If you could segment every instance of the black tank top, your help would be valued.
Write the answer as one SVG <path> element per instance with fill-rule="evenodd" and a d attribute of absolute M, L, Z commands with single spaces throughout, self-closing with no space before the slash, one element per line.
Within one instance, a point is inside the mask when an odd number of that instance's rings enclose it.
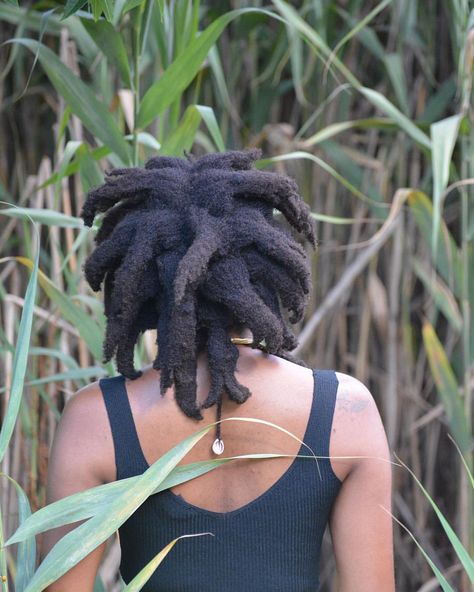
<path fill-rule="evenodd" d="M 317 465 L 315 460 L 295 458 L 290 466 L 272 486 L 254 500 L 233 511 L 223 513 L 211 511 L 192 505 L 168 489 L 150 496 L 119 528 L 121 552 L 120 573 L 126 584 L 170 541 L 183 534 L 210 532 L 215 535 L 186 538 L 179 540 L 142 590 L 147 592 L 316 592 L 319 588 L 320 548 L 331 508 L 342 484 L 333 471 L 329 459 L 318 458 Z M 139 475 L 149 468 L 139 441 L 123 377 L 119 375 L 99 380 L 108 415 L 114 443 L 117 479 Z M 303 441 L 318 455 L 329 457 L 329 443 L 338 383 L 335 371 L 313 369 L 314 385 L 312 407 Z M 303 444 L 297 454 L 312 455 Z"/>

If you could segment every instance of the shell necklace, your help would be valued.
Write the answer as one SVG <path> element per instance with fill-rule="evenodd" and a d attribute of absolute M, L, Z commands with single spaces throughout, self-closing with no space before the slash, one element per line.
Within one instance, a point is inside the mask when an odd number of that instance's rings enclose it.
<path fill-rule="evenodd" d="M 217 455 L 221 455 L 224 451 L 224 442 L 221 436 L 221 423 L 216 424 L 216 437 L 212 445 L 212 452 Z M 230 339 L 232 343 L 240 345 L 250 345 L 254 347 L 259 347 L 259 345 L 255 346 L 252 338 L 240 338 L 234 337 Z M 217 407 L 217 420 L 219 423 L 221 419 L 222 403 L 222 396 L 218 398 Z"/>

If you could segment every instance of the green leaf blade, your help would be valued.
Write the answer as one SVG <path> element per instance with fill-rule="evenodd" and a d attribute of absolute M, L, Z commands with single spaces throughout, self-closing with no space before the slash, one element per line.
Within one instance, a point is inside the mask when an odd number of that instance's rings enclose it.
<path fill-rule="evenodd" d="M 108 109 L 98 100 L 92 90 L 63 64 L 53 51 L 35 40 L 22 38 L 13 39 L 8 43 L 17 43 L 24 46 L 37 55 L 39 60 L 52 84 L 58 92 L 91 133 L 117 154 L 123 163 L 129 165 L 131 164 L 131 152 Z"/>
<path fill-rule="evenodd" d="M 434 330 L 431 324 L 425 321 L 422 330 L 423 340 L 431 370 L 439 395 L 446 409 L 447 414 L 452 433 L 462 452 L 467 451 L 471 443 L 466 417 L 464 411 L 462 400 L 459 394 L 455 376 L 445 351 Z"/>
<path fill-rule="evenodd" d="M 2 424 L 0 432 L 0 462 L 4 457 L 14 429 L 20 406 L 26 370 L 32 328 L 37 287 L 37 281 L 39 269 L 39 238 L 34 261 L 31 265 L 31 272 L 25 296 L 16 346 L 13 361 L 12 379 L 10 393 L 5 417 Z"/>
<path fill-rule="evenodd" d="M 178 541 L 184 538 L 190 538 L 208 535 L 212 535 L 212 533 L 197 533 L 193 534 L 188 534 L 182 535 L 173 540 L 160 551 L 158 553 L 128 584 L 123 590 L 123 592 L 139 592 L 148 581 L 161 563 Z"/>
<path fill-rule="evenodd" d="M 366 87 L 362 87 L 358 89 L 360 93 L 368 99 L 375 107 L 379 109 L 392 119 L 414 140 L 422 146 L 428 149 L 431 149 L 431 139 L 423 132 L 405 115 L 392 103 L 378 91 Z"/>
<path fill-rule="evenodd" d="M 458 114 L 439 121 L 430 126 L 432 149 L 433 192 L 433 224 L 432 241 L 431 246 L 434 258 L 436 258 L 442 210 L 442 195 L 448 184 L 450 163 L 456 142 L 462 117 L 463 116 Z"/>
<path fill-rule="evenodd" d="M 36 561 L 36 541 L 32 534 L 22 540 L 19 545 L 17 551 L 17 555 L 15 581 L 15 592 L 23 592 L 29 580 L 33 577 Z M 29 500 L 21 486 L 12 478 L 7 475 L 3 475 L 12 483 L 16 490 L 18 501 L 18 511 L 19 527 L 32 516 Z"/>
<path fill-rule="evenodd" d="M 37 570 L 24 592 L 36 592 L 46 587 L 65 573 L 80 561 L 118 529 L 121 524 L 134 512 L 166 477 L 192 447 L 215 425 L 211 424 L 188 437 L 162 456 L 158 461 L 151 466 L 122 494 L 118 496 L 109 504 L 107 516 L 98 515 L 91 518 L 61 538 L 51 550 Z"/>
<path fill-rule="evenodd" d="M 122 80 L 126 88 L 132 88 L 132 84 L 130 70 L 126 48 L 122 36 L 118 33 L 110 22 L 104 21 L 96 21 L 86 18 L 82 18 L 81 21 L 86 30 L 99 48 L 100 48 L 109 61 L 116 66 L 120 74 Z"/>
<path fill-rule="evenodd" d="M 202 32 L 197 38 L 190 42 L 186 49 L 165 71 L 161 78 L 148 89 L 144 96 L 139 109 L 137 127 L 141 129 L 148 125 L 169 106 L 170 106 L 195 77 L 207 55 L 227 25 L 233 20 L 246 13 L 252 12 L 272 14 L 261 9 L 243 8 L 226 13 L 217 19 Z"/>
<path fill-rule="evenodd" d="M 61 292 L 47 276 L 39 269 L 36 277 L 41 286 L 50 299 L 57 305 L 65 319 L 72 323 L 78 330 L 94 357 L 98 359 L 102 358 L 102 339 L 101 328 L 93 318 L 74 303 L 68 295 Z M 30 260 L 24 257 L 16 256 L 15 259 L 30 269 L 33 263 Z"/>

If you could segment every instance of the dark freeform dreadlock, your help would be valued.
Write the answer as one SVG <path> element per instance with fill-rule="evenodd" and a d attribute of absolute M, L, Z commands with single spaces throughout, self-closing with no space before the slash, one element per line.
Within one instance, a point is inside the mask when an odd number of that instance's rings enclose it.
<path fill-rule="evenodd" d="M 115 356 L 119 373 L 132 380 L 142 375 L 133 367 L 134 347 L 140 334 L 148 329 L 157 328 L 158 355 L 152 366 L 161 371 L 160 390 L 162 394 L 174 384 L 177 403 L 187 416 L 202 419 L 196 400 L 196 357 L 201 350 L 207 349 L 212 386 L 203 407 L 220 402 L 224 391 L 236 402 L 243 403 L 251 392 L 236 380 L 234 373 L 239 353 L 227 331 L 244 326 L 251 330 L 256 344 L 264 341 L 264 351 L 293 360 L 288 352 L 296 347 L 297 341 L 282 315 L 281 306 L 289 311 L 289 321 L 294 324 L 301 319 L 310 294 L 311 281 L 309 261 L 304 249 L 292 236 L 292 232 L 273 218 L 273 209 L 280 210 L 290 225 L 315 245 L 314 227 L 309 208 L 299 195 L 297 185 L 290 177 L 257 170 L 251 164 L 261 156 L 259 149 L 206 155 L 194 160 L 168 157 L 154 157 L 142 168 L 116 169 L 107 174 L 105 184 L 89 192 L 81 213 L 86 225 L 91 226 L 97 213 L 107 211 L 95 239 L 97 246 L 84 264 L 85 277 L 93 290 L 98 291 L 104 281 L 104 306 L 107 324 L 103 349 L 104 363 Z"/>

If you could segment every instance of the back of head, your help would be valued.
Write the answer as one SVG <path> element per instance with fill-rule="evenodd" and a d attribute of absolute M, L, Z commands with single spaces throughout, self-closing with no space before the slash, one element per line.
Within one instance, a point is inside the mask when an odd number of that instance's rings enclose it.
<path fill-rule="evenodd" d="M 157 157 L 150 159 L 143 168 L 114 169 L 108 174 L 103 185 L 89 192 L 81 213 L 86 225 L 91 226 L 97 213 L 106 212 L 95 238 L 96 247 L 83 266 L 86 279 L 94 292 L 104 288 L 104 306 L 107 323 L 103 349 L 104 363 L 115 357 L 119 373 L 133 380 L 142 374 L 133 367 L 134 347 L 140 334 L 149 329 L 157 329 L 158 353 L 152 367 L 161 371 L 160 384 L 161 393 L 174 384 L 176 401 L 186 415 L 200 419 L 201 415 L 196 400 L 196 355 L 205 348 L 209 361 L 211 388 L 203 406 L 208 407 L 218 402 L 224 391 L 236 402 L 243 403 L 251 392 L 237 381 L 234 374 L 239 353 L 229 334 L 230 330 L 244 326 L 251 330 L 256 343 L 264 341 L 266 352 L 285 357 L 298 343 L 281 311 L 287 309 L 291 324 L 302 318 L 310 294 L 311 282 L 310 264 L 304 248 L 292 237 L 292 231 L 273 218 L 274 209 L 279 210 L 290 225 L 315 246 L 314 225 L 309 208 L 299 195 L 296 183 L 288 176 L 256 170 L 252 163 L 260 157 L 259 149 L 205 155 L 196 159 Z"/>

